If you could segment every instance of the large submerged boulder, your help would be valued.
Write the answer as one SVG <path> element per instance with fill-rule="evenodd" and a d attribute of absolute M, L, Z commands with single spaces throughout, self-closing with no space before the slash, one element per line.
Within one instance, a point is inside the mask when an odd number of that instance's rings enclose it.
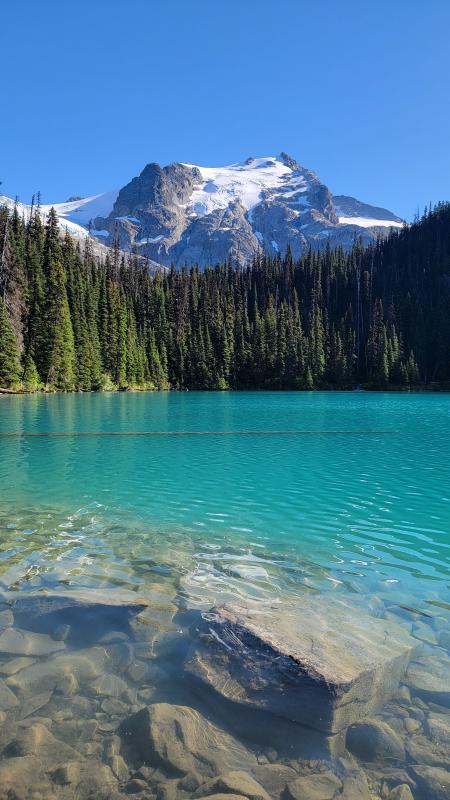
<path fill-rule="evenodd" d="M 145 764 L 161 768 L 170 775 L 181 775 L 198 772 L 209 777 L 225 771 L 244 769 L 255 762 L 255 758 L 239 742 L 206 719 L 191 707 L 161 703 L 156 703 L 143 708 L 124 720 L 120 730 L 123 740 Z"/>
<path fill-rule="evenodd" d="M 185 665 L 189 672 L 220 696 L 240 705 L 266 711 L 329 734 L 334 734 L 354 723 L 377 712 L 396 691 L 417 643 L 402 627 L 388 620 L 375 618 L 346 602 L 318 597 L 308 597 L 293 603 L 266 603 L 254 601 L 243 603 L 228 603 L 204 615 L 197 631 L 196 641 Z"/>

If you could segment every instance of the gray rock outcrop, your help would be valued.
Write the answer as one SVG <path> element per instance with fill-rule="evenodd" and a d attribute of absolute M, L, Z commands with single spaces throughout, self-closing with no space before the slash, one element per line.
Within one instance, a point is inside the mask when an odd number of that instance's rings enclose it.
<path fill-rule="evenodd" d="M 358 235 L 367 243 L 389 232 L 389 224 L 402 224 L 400 218 L 383 208 L 374 207 L 343 195 L 335 197 L 316 175 L 283 152 L 277 158 L 248 159 L 243 163 L 215 169 L 177 163 L 163 167 L 151 162 L 119 192 L 109 216 L 95 218 L 94 236 L 97 229 L 104 244 L 111 245 L 116 241 L 123 250 L 137 249 L 138 253 L 167 267 L 174 264 L 178 267 L 197 264 L 202 267 L 229 260 L 234 265 L 246 265 L 261 249 L 273 255 L 284 254 L 289 246 L 295 258 L 310 247 L 317 249 L 328 244 L 350 247 Z"/>
<path fill-rule="evenodd" d="M 307 597 L 291 604 L 229 603 L 204 615 L 197 642 L 188 658 L 186 669 L 213 692 L 234 703 L 269 712 L 328 734 L 334 734 L 354 723 L 377 712 L 396 690 L 411 657 L 416 643 L 403 628 L 387 620 L 374 618 L 346 603 Z"/>

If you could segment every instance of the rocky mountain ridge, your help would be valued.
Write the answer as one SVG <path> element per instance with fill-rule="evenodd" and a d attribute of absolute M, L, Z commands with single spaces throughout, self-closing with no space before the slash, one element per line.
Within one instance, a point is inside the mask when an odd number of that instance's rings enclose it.
<path fill-rule="evenodd" d="M 296 258 L 308 247 L 316 249 L 327 245 L 349 248 L 358 236 L 367 243 L 403 225 L 403 220 L 387 209 L 371 206 L 352 197 L 341 195 L 334 196 L 314 172 L 304 167 L 284 152 L 275 157 L 248 158 L 245 162 L 224 167 L 212 168 L 183 163 L 173 163 L 163 167 L 155 163 L 148 163 L 140 174 L 118 191 L 81 199 L 73 198 L 55 207 L 63 225 L 67 225 L 75 235 L 91 235 L 107 246 L 117 242 L 122 250 L 133 250 L 162 266 L 198 264 L 202 267 L 228 260 L 237 265 L 248 263 L 259 249 L 272 254 L 284 253 L 289 245 Z"/>

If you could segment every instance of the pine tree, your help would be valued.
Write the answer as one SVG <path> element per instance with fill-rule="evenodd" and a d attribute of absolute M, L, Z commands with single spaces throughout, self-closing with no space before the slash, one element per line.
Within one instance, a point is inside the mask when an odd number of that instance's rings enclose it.
<path fill-rule="evenodd" d="M 26 391 L 33 392 L 40 388 L 41 384 L 38 372 L 34 361 L 30 354 L 26 354 L 23 359 L 24 365 L 22 380 L 23 387 Z"/>
<path fill-rule="evenodd" d="M 46 361 L 45 366 L 45 375 L 46 383 L 49 388 L 67 391 L 75 388 L 75 353 L 73 331 L 66 288 L 66 278 L 63 266 L 61 248 L 58 236 L 58 223 L 55 211 L 51 209 L 46 227 L 46 232 L 44 254 L 44 269 L 47 279 L 47 288 L 46 320 L 47 324 L 45 350 Z"/>
<path fill-rule="evenodd" d="M 46 293 L 47 289 L 43 266 L 44 233 L 42 224 L 38 213 L 34 210 L 31 214 L 26 233 L 25 268 L 27 279 L 27 313 L 25 319 L 25 350 L 27 355 L 35 364 L 42 377 L 44 377 L 46 356 L 45 349 L 47 343 L 46 338 Z"/>
<path fill-rule="evenodd" d="M 12 388 L 16 387 L 19 381 L 19 369 L 17 343 L 16 337 L 10 320 L 7 311 L 3 298 L 0 297 L 0 388 Z"/>

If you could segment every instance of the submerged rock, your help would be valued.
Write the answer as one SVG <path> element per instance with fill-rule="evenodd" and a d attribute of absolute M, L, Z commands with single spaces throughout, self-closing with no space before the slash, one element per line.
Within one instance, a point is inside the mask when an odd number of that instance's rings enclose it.
<path fill-rule="evenodd" d="M 49 703 L 53 693 L 49 691 L 30 696 L 20 707 L 19 713 L 18 715 L 19 719 L 25 719 L 29 716 L 33 715 L 37 711 L 44 707 Z"/>
<path fill-rule="evenodd" d="M 26 667 L 31 666 L 36 660 L 35 658 L 25 657 L 19 657 L 8 660 L 5 664 L 0 665 L 0 673 L 4 675 L 9 676 L 13 675 Z"/>
<path fill-rule="evenodd" d="M 445 769 L 441 768 L 425 766 L 415 766 L 411 768 L 414 775 L 417 780 L 421 793 L 421 800 L 448 800 L 450 796 L 450 772 Z"/>
<path fill-rule="evenodd" d="M 296 780 L 288 785 L 286 792 L 286 799 L 291 800 L 332 800 L 338 791 L 342 790 L 342 781 L 330 771 L 323 773 L 313 774 L 297 778 Z"/>
<path fill-rule="evenodd" d="M 47 656 L 52 654 L 65 648 L 64 642 L 54 640 L 46 634 L 35 633 L 13 628 L 6 628 L 0 635 L 0 652 L 16 655 L 31 656 Z"/>
<path fill-rule="evenodd" d="M 0 796 L 1 800 L 9 800 L 9 798 L 16 800 L 23 800 L 30 798 L 30 787 L 32 787 L 36 793 L 40 791 L 45 798 L 54 798 L 51 789 L 51 784 L 44 774 L 44 770 L 38 758 L 34 757 L 14 757 L 0 761 Z"/>
<path fill-rule="evenodd" d="M 163 768 L 170 774 L 182 775 L 192 772 L 198 772 L 208 777 L 232 769 L 244 768 L 255 761 L 254 757 L 237 741 L 204 718 L 195 710 L 189 707 L 157 702 L 142 709 L 125 720 L 120 729 L 121 734 L 125 741 L 131 744 L 138 756 L 147 764 Z"/>
<path fill-rule="evenodd" d="M 400 736 L 386 723 L 376 719 L 357 723 L 349 727 L 346 740 L 347 746 L 351 753 L 365 762 L 393 760 L 404 761 L 405 757 L 405 750 L 403 742 Z"/>
<path fill-rule="evenodd" d="M 191 653 L 186 666 L 188 671 L 220 695 L 238 704 L 269 711 L 275 714 L 328 733 L 335 733 L 378 710 L 395 692 L 417 643 L 402 627 L 386 620 L 374 618 L 363 611 L 346 603 L 321 597 L 306 597 L 293 604 L 228 603 L 203 616 L 196 645 Z"/>
<path fill-rule="evenodd" d="M 40 693 L 46 691 L 63 690 L 71 685 L 74 678 L 80 685 L 93 681 L 104 672 L 109 664 L 109 658 L 104 648 L 92 648 L 78 653 L 65 653 L 34 664 L 9 677 L 7 681 L 10 687 L 26 694 L 33 692 Z"/>
<path fill-rule="evenodd" d="M 68 762 L 59 766 L 54 772 L 52 776 L 54 782 L 63 785 L 78 784 L 80 779 L 80 764 L 75 761 L 73 762 Z"/>
<path fill-rule="evenodd" d="M 194 797 L 202 796 L 204 795 L 209 796 L 217 794 L 227 794 L 243 795 L 250 800 L 270 800 L 268 793 L 248 773 L 241 771 L 234 771 L 221 775 L 201 785 L 198 789 Z"/>
<path fill-rule="evenodd" d="M 305 800 L 306 797 L 309 800 L 332 800 L 336 793 L 342 789 L 342 782 L 331 772 L 326 772 L 313 775 L 306 775 L 293 781 L 287 788 L 285 793 L 287 800 Z"/>
<path fill-rule="evenodd" d="M 450 658 L 443 656 L 434 656 L 423 657 L 411 663 L 407 671 L 407 682 L 414 693 L 426 700 L 450 707 Z"/>
<path fill-rule="evenodd" d="M 433 645 L 437 644 L 437 638 L 431 626 L 421 621 L 418 621 L 413 624 L 412 635 L 416 638 L 422 641 Z"/>
<path fill-rule="evenodd" d="M 19 731 L 16 737 L 8 746 L 6 750 L 6 755 L 16 757 L 33 756 L 37 756 L 46 771 L 58 763 L 66 761 L 71 761 L 79 759 L 79 754 L 75 749 L 58 739 L 50 732 L 46 726 L 39 723 L 36 723 L 26 728 Z"/>
<path fill-rule="evenodd" d="M 215 794 L 206 796 L 202 796 L 199 800 L 247 800 L 246 796 L 241 795 L 225 793 Z"/>
<path fill-rule="evenodd" d="M 408 738 L 406 745 L 406 751 L 413 762 L 420 764 L 434 766 L 441 766 L 445 767 L 449 764 L 450 756 L 450 740 L 442 744 L 435 743 L 425 736 L 416 736 Z"/>
<path fill-rule="evenodd" d="M 115 588 L 111 590 L 90 589 L 70 590 L 59 592 L 38 592 L 27 594 L 11 593 L 6 596 L 14 614 L 15 624 L 27 630 L 29 636 L 38 635 L 50 635 L 55 646 L 51 652 L 64 648 L 64 640 L 78 647 L 85 647 L 93 644 L 113 631 L 126 636 L 133 618 L 147 608 L 149 601 L 132 591 Z M 30 655 L 46 655 L 46 653 L 37 653 L 29 651 Z"/>
<path fill-rule="evenodd" d="M 279 798 L 284 790 L 287 784 L 292 783 L 297 777 L 296 771 L 291 767 L 287 766 L 282 763 L 272 763 L 268 764 L 259 764 L 253 768 L 253 773 L 257 782 L 263 786 L 271 798 Z"/>
<path fill-rule="evenodd" d="M 401 784 L 396 787 L 389 792 L 388 800 L 414 800 L 414 798 L 410 788 L 407 784 Z"/>
<path fill-rule="evenodd" d="M 20 704 L 16 696 L 6 684 L 0 679 L 0 711 L 6 711 Z"/>
<path fill-rule="evenodd" d="M 431 739 L 438 744 L 445 746 L 449 749 L 449 756 L 450 754 L 450 714 L 430 713 L 427 719 L 427 725 Z"/>
<path fill-rule="evenodd" d="M 111 674 L 104 674 L 99 677 L 90 685 L 90 689 L 95 693 L 93 694 L 114 698 L 119 698 L 129 689 L 127 684 L 121 677 Z"/>
<path fill-rule="evenodd" d="M 11 604 L 15 615 L 25 614 L 29 617 L 35 617 L 69 608 L 89 608 L 95 606 L 102 606 L 112 608 L 127 608 L 134 613 L 138 613 L 149 605 L 149 601 L 131 590 L 114 588 L 106 589 L 84 588 L 53 592 L 48 591 L 28 594 L 18 593 L 9 593 L 4 595 L 4 599 Z"/>
<path fill-rule="evenodd" d="M 14 622 L 14 617 L 12 611 L 9 609 L 0 610 L 0 629 L 6 628 L 12 626 Z"/>

